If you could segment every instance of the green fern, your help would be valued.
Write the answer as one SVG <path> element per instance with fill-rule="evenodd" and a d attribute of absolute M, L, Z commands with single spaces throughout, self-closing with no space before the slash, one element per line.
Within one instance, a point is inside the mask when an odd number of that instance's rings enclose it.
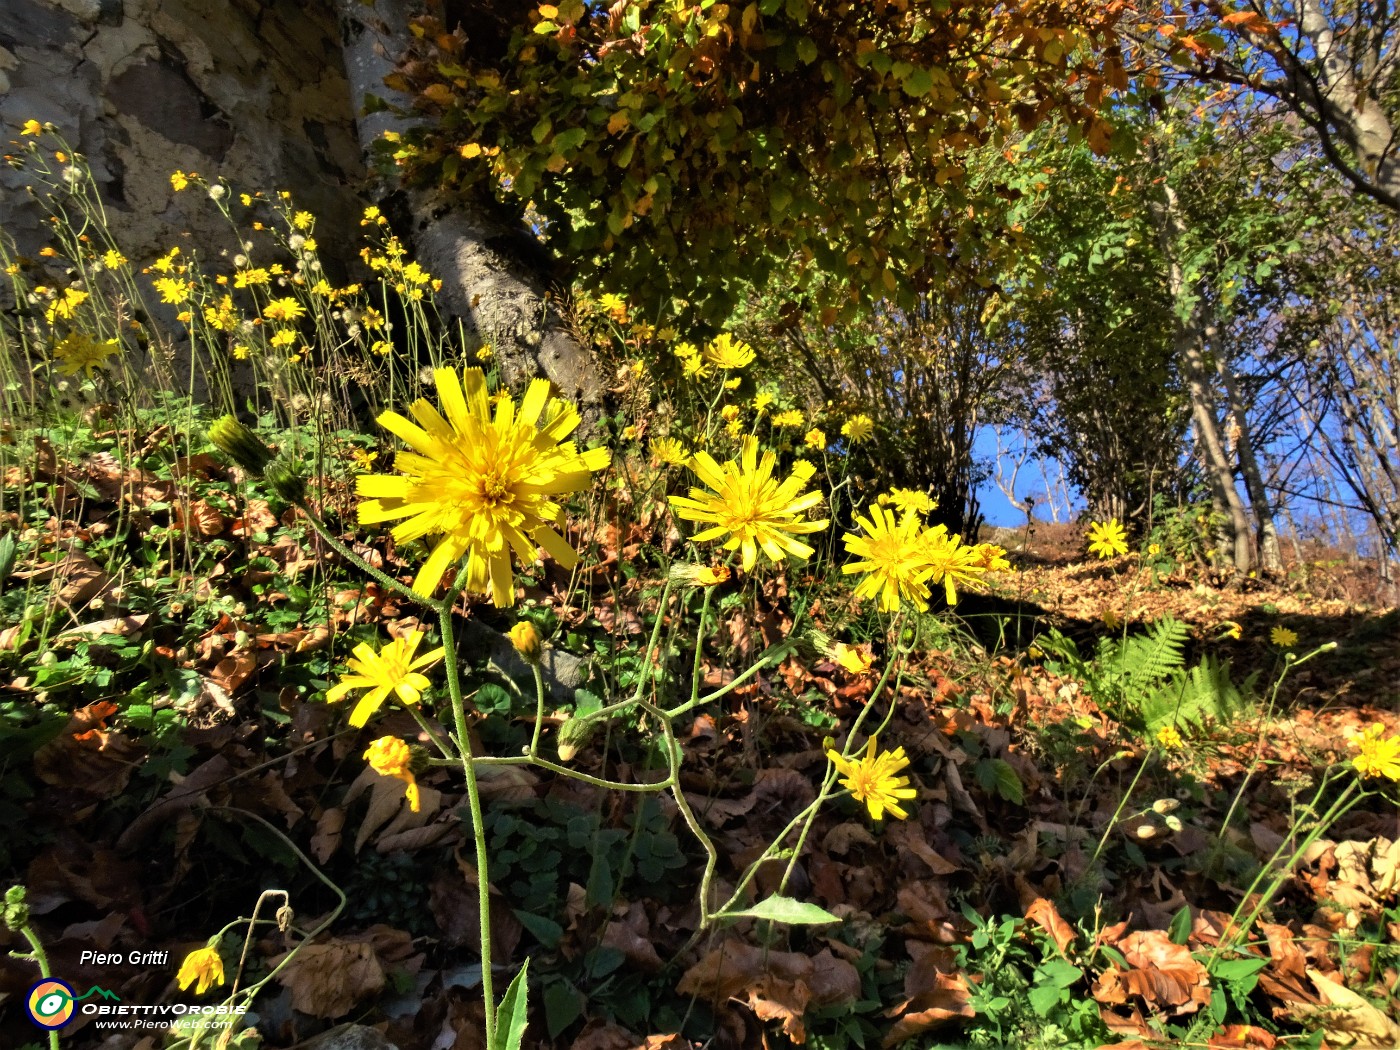
<path fill-rule="evenodd" d="M 1201 728 L 1208 719 L 1223 725 L 1250 708 L 1259 671 L 1255 671 L 1237 685 L 1232 680 L 1229 660 L 1220 661 L 1208 655 L 1188 671 L 1178 668 L 1168 680 L 1144 696 L 1138 715 L 1148 733 L 1153 734 L 1164 725 Z"/>

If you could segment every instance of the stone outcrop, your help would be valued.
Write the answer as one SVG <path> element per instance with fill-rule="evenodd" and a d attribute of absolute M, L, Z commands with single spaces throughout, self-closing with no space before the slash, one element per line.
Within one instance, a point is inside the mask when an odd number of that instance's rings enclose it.
<path fill-rule="evenodd" d="M 208 200 L 173 192 L 167 177 L 176 169 L 229 179 L 236 192 L 295 190 L 297 205 L 318 214 L 324 229 L 357 230 L 358 192 L 365 178 L 334 10 L 329 0 L 269 3 L 264 0 L 4 0 L 0 5 L 0 122 L 9 141 L 27 119 L 51 123 L 89 163 L 100 188 L 110 227 L 132 261 L 144 262 L 165 250 L 186 230 L 186 245 L 208 255 L 232 248 L 232 234 Z M 24 174 L 0 168 L 0 223 L 26 255 L 43 246 L 42 209 L 24 193 Z M 352 236 L 337 239 L 350 251 Z"/>

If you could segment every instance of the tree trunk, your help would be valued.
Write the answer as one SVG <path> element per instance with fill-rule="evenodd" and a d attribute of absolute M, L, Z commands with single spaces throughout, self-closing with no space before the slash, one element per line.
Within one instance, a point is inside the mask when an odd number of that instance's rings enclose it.
<path fill-rule="evenodd" d="M 1268 494 L 1254 449 L 1254 444 L 1245 409 L 1238 392 L 1238 386 L 1231 372 L 1217 355 L 1217 370 L 1225 390 L 1234 427 L 1236 434 L 1235 445 L 1256 523 L 1260 564 L 1265 571 L 1272 573 L 1282 573 L 1282 563 L 1278 532 Z"/>
<path fill-rule="evenodd" d="M 1178 308 L 1173 343 L 1175 353 L 1186 379 L 1198 447 L 1217 511 L 1226 516 L 1228 530 L 1219 549 L 1222 560 L 1238 574 L 1247 573 L 1251 567 L 1250 528 L 1247 513 L 1235 483 L 1233 470 L 1225 451 L 1215 407 L 1215 394 L 1206 364 L 1205 349 L 1211 326 L 1205 321 L 1203 304 L 1198 299 L 1184 321 Z M 1179 307 L 1190 295 L 1182 266 L 1174 249 L 1174 241 L 1185 233 L 1178 208 L 1176 194 L 1168 183 L 1163 182 L 1163 201 L 1156 207 L 1161 249 L 1168 266 L 1169 291 L 1173 302 Z"/>
<path fill-rule="evenodd" d="M 461 319 L 483 342 L 490 343 L 507 381 L 515 386 L 541 375 L 548 378 L 561 393 L 580 405 L 586 428 L 598 418 L 606 389 L 588 350 L 573 335 L 548 292 L 545 275 L 529 259 L 542 250 L 522 222 L 509 223 L 482 206 L 413 189 L 404 195 L 412 218 L 414 255 L 423 267 L 443 282 L 438 301 L 445 312 Z M 368 95 L 393 96 L 382 80 L 393 69 L 393 54 L 408 35 L 408 18 L 402 0 L 377 0 L 370 6 L 359 0 L 337 0 L 347 72 L 353 98 L 358 102 Z M 368 158 L 373 143 L 387 130 L 405 131 L 412 125 L 389 112 L 358 114 L 358 136 Z M 385 186 L 381 191 L 386 198 L 395 187 Z M 397 99 L 407 109 L 407 99 Z"/>

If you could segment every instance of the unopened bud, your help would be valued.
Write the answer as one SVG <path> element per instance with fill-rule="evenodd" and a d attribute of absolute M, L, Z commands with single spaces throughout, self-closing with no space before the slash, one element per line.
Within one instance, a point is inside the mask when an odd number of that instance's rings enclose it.
<path fill-rule="evenodd" d="M 1135 830 L 1135 834 L 1138 839 L 1149 840 L 1157 835 L 1157 829 L 1154 825 L 1148 824 L 1141 824 Z"/>
<path fill-rule="evenodd" d="M 520 621 L 508 632 L 508 636 L 517 653 L 530 664 L 536 664 L 540 662 L 542 651 L 542 644 L 537 630 L 531 621 Z"/>
<path fill-rule="evenodd" d="M 209 441 L 220 451 L 253 476 L 261 476 L 274 455 L 272 451 L 252 429 L 238 421 L 233 415 L 225 415 L 210 425 L 208 432 Z"/>
<path fill-rule="evenodd" d="M 29 910 L 26 899 L 26 889 L 20 885 L 14 885 L 5 894 L 3 909 L 3 920 L 6 928 L 12 931 L 18 931 L 23 927 L 27 926 L 29 921 Z"/>
<path fill-rule="evenodd" d="M 590 740 L 596 728 L 596 721 L 587 718 L 571 717 L 560 726 L 557 738 L 557 750 L 561 762 L 570 762 Z"/>
<path fill-rule="evenodd" d="M 270 489 L 277 495 L 289 503 L 298 504 L 304 500 L 306 492 L 306 481 L 292 464 L 285 458 L 280 458 L 266 466 L 264 479 Z"/>
<path fill-rule="evenodd" d="M 1170 814 L 1180 807 L 1180 803 L 1175 799 L 1165 798 L 1157 800 L 1152 804 L 1152 811 L 1160 815 Z"/>

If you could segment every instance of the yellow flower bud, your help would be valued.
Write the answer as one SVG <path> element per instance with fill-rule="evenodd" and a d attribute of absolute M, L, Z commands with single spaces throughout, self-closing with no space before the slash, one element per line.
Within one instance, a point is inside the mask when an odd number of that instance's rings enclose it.
<path fill-rule="evenodd" d="M 542 650 L 542 644 L 538 632 L 533 623 L 526 621 L 521 621 L 508 631 L 508 636 L 513 646 L 523 659 L 532 664 L 536 664 L 540 662 Z"/>

